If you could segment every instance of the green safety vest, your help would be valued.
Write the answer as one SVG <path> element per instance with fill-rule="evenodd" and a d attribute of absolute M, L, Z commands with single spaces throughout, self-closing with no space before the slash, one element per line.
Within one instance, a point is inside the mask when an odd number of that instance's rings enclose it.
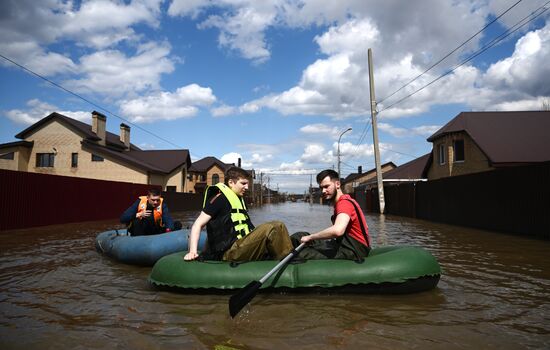
<path fill-rule="evenodd" d="M 228 187 L 222 183 L 215 184 L 217 185 L 207 187 L 204 198 L 203 208 L 209 200 L 219 193 L 223 194 L 229 202 L 231 206 L 230 212 L 222 213 L 208 221 L 206 228 L 207 234 L 207 244 L 201 255 L 205 260 L 222 260 L 223 254 L 231 247 L 233 243 L 249 234 L 254 228 L 249 217 L 243 200 L 238 196 Z"/>

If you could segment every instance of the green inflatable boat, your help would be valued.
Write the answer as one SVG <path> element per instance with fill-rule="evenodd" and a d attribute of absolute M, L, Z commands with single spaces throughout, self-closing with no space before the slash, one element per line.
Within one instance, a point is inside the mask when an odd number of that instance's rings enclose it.
<path fill-rule="evenodd" d="M 386 246 L 371 250 L 369 256 L 362 262 L 347 260 L 310 260 L 288 264 L 262 284 L 262 290 L 300 291 L 327 290 L 343 292 L 368 293 L 412 293 L 435 288 L 441 275 L 441 269 L 435 257 L 423 248 L 408 246 Z M 185 252 L 178 252 L 164 257 L 156 262 L 149 277 L 149 282 L 158 287 L 174 288 L 184 292 L 199 293 L 207 293 L 224 291 L 233 292 L 246 286 L 249 282 L 258 280 L 273 268 L 279 262 L 275 261 L 258 261 L 239 264 L 217 261 L 184 261 Z"/>

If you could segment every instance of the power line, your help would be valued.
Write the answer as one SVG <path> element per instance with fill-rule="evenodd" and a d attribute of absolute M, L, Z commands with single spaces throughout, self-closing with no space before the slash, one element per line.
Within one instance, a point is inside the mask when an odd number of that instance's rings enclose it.
<path fill-rule="evenodd" d="M 0 53 L 0 57 L 9 62 L 17 66 L 27 72 L 41 79 L 74 96 L 103 111 L 114 116 L 115 117 L 161 140 L 177 148 L 184 149 L 180 146 L 139 126 L 118 115 L 90 100 L 74 92 L 51 80 L 37 73 L 26 67 L 7 57 Z"/>
<path fill-rule="evenodd" d="M 479 50 L 460 63 L 456 65 L 450 70 L 439 76 L 427 84 L 404 97 L 392 104 L 388 106 L 383 108 L 380 112 L 387 110 L 400 103 L 407 99 L 453 72 L 457 69 L 481 54 L 494 46 L 502 41 L 506 38 L 534 20 L 546 12 L 549 8 L 546 8 L 535 15 L 533 14 L 545 7 L 550 1 L 549 1 L 543 5 L 529 15 L 525 17 L 508 30 L 501 34 Z M 525 23 L 521 24 L 521 22 L 525 21 L 528 17 L 533 17 Z M 512 30 L 514 28 L 519 25 L 516 29 Z"/>
<path fill-rule="evenodd" d="M 505 11 L 497 17 L 487 24 L 477 32 L 470 37 L 464 42 L 458 46 L 442 58 L 411 80 L 389 95 L 378 101 L 377 103 L 381 103 L 387 99 L 394 95 L 418 79 L 447 58 L 469 42 L 475 37 L 499 19 L 517 5 L 524 0 L 519 0 Z"/>

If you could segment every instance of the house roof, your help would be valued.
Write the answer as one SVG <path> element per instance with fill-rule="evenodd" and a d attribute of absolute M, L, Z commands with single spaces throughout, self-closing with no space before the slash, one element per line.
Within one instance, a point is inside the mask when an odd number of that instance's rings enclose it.
<path fill-rule="evenodd" d="M 30 141 L 17 141 L 13 142 L 1 144 L 0 145 L 0 149 L 8 148 L 13 147 L 23 147 L 30 148 L 33 146 L 34 142 L 35 141 L 28 142 Z"/>
<path fill-rule="evenodd" d="M 92 126 L 83 122 L 70 118 L 57 112 L 53 112 L 46 117 L 33 124 L 16 135 L 15 136 L 16 138 L 23 139 L 36 130 L 41 128 L 49 122 L 55 120 L 65 125 L 74 131 L 83 136 L 83 138 L 93 141 L 98 141 L 99 139 L 97 135 L 92 130 Z M 117 147 L 121 149 L 125 149 L 124 143 L 120 141 L 120 136 L 107 131 L 106 132 L 106 145 Z M 130 144 L 130 150 L 141 150 L 137 146 Z M 103 115 L 95 111 L 92 113 Z"/>
<path fill-rule="evenodd" d="M 550 161 L 550 143 L 548 139 L 548 130 L 550 130 L 550 111 L 524 111 L 502 112 L 462 112 L 426 140 L 436 143 L 439 138 L 452 133 L 465 132 L 469 135 L 494 166 L 518 163 L 526 163 Z"/>
<path fill-rule="evenodd" d="M 420 157 L 399 166 L 382 174 L 383 179 L 419 179 L 423 178 L 424 171 L 428 164 L 431 154 L 431 152 Z"/>
<path fill-rule="evenodd" d="M 92 150 L 108 157 L 112 157 L 119 160 L 135 166 L 141 169 L 152 172 L 168 174 L 184 164 L 189 165 L 191 162 L 188 150 L 141 150 L 121 151 L 99 145 L 97 143 L 87 140 L 83 140 L 82 144 Z"/>
<path fill-rule="evenodd" d="M 207 172 L 212 166 L 216 165 L 222 169 L 224 171 L 230 167 L 234 164 L 230 164 L 224 163 L 215 157 L 209 156 L 201 159 L 197 161 L 192 163 L 191 167 L 189 169 L 190 172 Z"/>
<path fill-rule="evenodd" d="M 91 125 L 81 122 L 58 113 L 54 112 L 32 125 L 14 137 L 23 139 L 33 132 L 39 129 L 48 123 L 53 120 L 58 121 L 83 137 L 82 145 L 99 154 L 106 157 L 110 157 L 134 166 L 146 171 L 158 173 L 168 174 L 185 164 L 189 166 L 191 162 L 189 151 L 185 149 L 179 150 L 143 150 L 130 143 L 130 149 L 126 150 L 124 143 L 121 142 L 119 136 L 106 131 L 106 147 L 96 143 L 99 139 L 92 129 Z M 28 141 L 20 141 L 15 143 L 23 143 Z M 102 115 L 94 111 L 93 113 Z"/>
<path fill-rule="evenodd" d="M 376 172 L 376 168 L 373 168 L 366 172 L 360 173 L 351 173 L 343 180 L 343 184 L 351 182 L 359 178 L 367 175 Z M 392 162 L 391 161 L 381 165 L 381 167 L 392 166 L 395 168 L 397 166 Z"/>

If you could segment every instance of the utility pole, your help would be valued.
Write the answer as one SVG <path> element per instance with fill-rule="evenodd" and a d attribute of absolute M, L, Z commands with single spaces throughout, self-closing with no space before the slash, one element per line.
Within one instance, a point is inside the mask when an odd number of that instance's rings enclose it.
<path fill-rule="evenodd" d="M 310 178 L 309 195 L 309 200 L 310 204 L 313 204 L 312 191 L 312 174 L 310 174 Z"/>
<path fill-rule="evenodd" d="M 376 169 L 379 200 L 380 213 L 383 214 L 385 209 L 385 204 L 383 184 L 381 169 L 379 146 L 378 134 L 376 118 L 377 112 L 377 106 L 375 98 L 374 81 L 373 74 L 372 51 L 369 47 L 368 52 L 369 83 L 370 91 L 371 114 L 373 135 L 374 150 Z"/>
<path fill-rule="evenodd" d="M 268 192 L 267 197 L 268 203 L 271 204 L 271 200 L 270 185 L 270 178 L 268 175 L 267 180 L 267 194 Z"/>
<path fill-rule="evenodd" d="M 263 172 L 260 172 L 260 206 L 263 206 Z"/>

